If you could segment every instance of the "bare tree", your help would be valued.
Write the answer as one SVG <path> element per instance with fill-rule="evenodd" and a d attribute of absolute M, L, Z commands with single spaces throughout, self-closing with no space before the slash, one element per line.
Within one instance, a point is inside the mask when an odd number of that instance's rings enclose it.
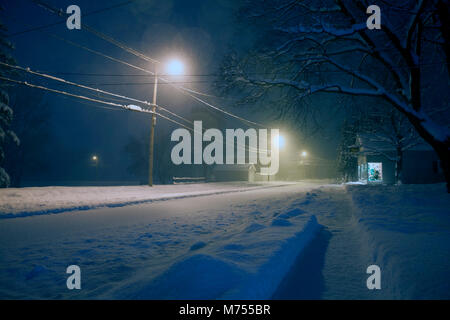
<path fill-rule="evenodd" d="M 367 1 L 333 0 L 314 1 L 288 0 L 261 1 L 255 0 L 248 3 L 244 14 L 250 19 L 265 21 L 264 31 L 270 40 L 264 42 L 264 49 L 253 55 L 251 59 L 237 59 L 233 66 L 233 72 L 227 72 L 228 81 L 238 86 L 266 90 L 274 88 L 290 88 L 296 92 L 296 99 L 317 95 L 349 95 L 367 102 L 367 98 L 373 99 L 367 108 L 382 101 L 404 115 L 417 132 L 435 151 L 440 159 L 447 183 L 447 188 L 450 193 L 450 131 L 448 127 L 449 111 L 448 107 L 449 57 L 449 0 L 430 0 L 378 1 L 382 14 L 381 29 L 368 30 L 366 23 L 368 17 L 367 8 L 372 4 Z M 272 66 L 270 76 L 254 72 L 261 69 L 258 65 Z M 302 104 L 297 104 L 297 108 L 303 108 Z"/>
<path fill-rule="evenodd" d="M 359 121 L 359 134 L 364 136 L 366 143 L 364 147 L 366 152 L 371 154 L 380 155 L 395 163 L 395 182 L 400 185 L 402 181 L 402 174 L 404 153 L 407 151 L 424 144 L 424 141 L 420 137 L 417 132 L 405 116 L 396 110 L 391 108 L 378 108 L 375 110 L 370 110 L 367 112 L 363 112 L 359 115 L 364 118 Z"/>

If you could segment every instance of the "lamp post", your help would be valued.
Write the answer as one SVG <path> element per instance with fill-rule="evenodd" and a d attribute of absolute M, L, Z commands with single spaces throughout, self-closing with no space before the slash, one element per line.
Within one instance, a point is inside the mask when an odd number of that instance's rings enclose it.
<path fill-rule="evenodd" d="M 154 84 L 153 93 L 152 110 L 153 112 L 151 121 L 150 138 L 149 159 L 149 179 L 148 184 L 150 187 L 153 186 L 153 168 L 154 146 L 154 133 L 156 122 L 156 109 L 157 87 L 157 81 L 158 83 L 157 70 L 155 66 L 155 71 Z"/>
<path fill-rule="evenodd" d="M 156 122 L 156 104 L 158 79 L 157 72 L 157 68 L 155 65 L 154 80 L 153 96 L 152 107 L 152 113 L 153 111 L 151 122 L 150 136 L 149 159 L 149 179 L 148 184 L 150 187 L 153 186 L 153 169 L 154 147 L 154 134 Z M 184 67 L 182 62 L 178 60 L 174 59 L 167 64 L 166 68 L 169 75 L 182 75 L 184 71 Z"/>

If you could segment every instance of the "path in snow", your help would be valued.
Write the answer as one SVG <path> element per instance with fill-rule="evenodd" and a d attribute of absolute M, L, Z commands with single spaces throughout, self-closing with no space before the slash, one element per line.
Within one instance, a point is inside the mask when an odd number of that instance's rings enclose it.
<path fill-rule="evenodd" d="M 298 258 L 294 266 L 280 285 L 273 298 L 278 299 L 381 299 L 384 292 L 368 290 L 366 286 L 367 277 L 366 268 L 373 263 L 362 246 L 361 242 L 355 231 L 352 216 L 352 207 L 350 197 L 342 187 L 323 187 L 311 192 L 308 203 L 305 203 L 305 210 L 311 207 L 319 222 L 324 228 L 310 246 Z"/>

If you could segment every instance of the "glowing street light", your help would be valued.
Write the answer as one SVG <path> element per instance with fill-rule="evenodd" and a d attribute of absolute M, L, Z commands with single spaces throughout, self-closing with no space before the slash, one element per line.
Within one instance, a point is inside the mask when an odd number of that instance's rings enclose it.
<path fill-rule="evenodd" d="M 183 75 L 184 73 L 184 65 L 180 60 L 176 59 L 172 59 L 167 63 L 166 70 L 168 75 L 177 76 Z"/>
<path fill-rule="evenodd" d="M 95 169 L 95 172 L 96 180 L 98 180 L 98 161 L 99 159 L 97 155 L 93 155 L 91 158 L 92 162 L 93 161 Z"/>
<path fill-rule="evenodd" d="M 307 152 L 306 151 L 302 151 L 301 154 L 301 156 L 305 158 L 306 156 L 307 158 Z"/>
<path fill-rule="evenodd" d="M 285 140 L 284 136 L 280 135 L 279 136 L 279 148 L 282 149 L 284 148 L 285 144 Z"/>
<path fill-rule="evenodd" d="M 279 135 L 277 136 L 278 138 L 278 148 L 280 149 L 284 149 L 285 145 L 286 145 L 286 141 L 284 136 L 283 135 Z M 275 136 L 272 140 L 272 143 L 275 144 L 276 142 L 276 138 Z"/>

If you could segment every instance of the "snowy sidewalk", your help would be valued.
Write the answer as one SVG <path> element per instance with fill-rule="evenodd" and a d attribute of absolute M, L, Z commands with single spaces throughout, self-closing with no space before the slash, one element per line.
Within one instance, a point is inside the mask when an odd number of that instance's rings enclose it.
<path fill-rule="evenodd" d="M 211 183 L 168 185 L 159 185 L 151 187 L 145 186 L 92 187 L 40 187 L 0 189 L 0 219 L 66 212 L 68 211 L 85 210 L 107 207 L 117 207 L 150 202 L 218 194 L 222 194 L 247 191 L 258 189 L 282 186 L 292 184 L 287 182 L 254 183 L 240 182 L 230 182 L 228 183 Z"/>
<path fill-rule="evenodd" d="M 303 252 L 274 295 L 275 299 L 450 299 L 450 283 L 448 275 L 450 268 L 450 199 L 444 184 L 387 186 L 383 185 L 352 185 L 338 188 L 324 187 L 314 191 L 315 197 L 301 207 L 305 210 L 314 213 L 318 221 L 324 228 L 307 249 Z M 366 286 L 368 275 L 366 271 L 367 267 L 374 264 L 381 268 L 381 290 L 368 290 Z"/>
<path fill-rule="evenodd" d="M 351 197 L 341 185 L 333 187 L 324 187 L 314 191 L 308 202 L 303 204 L 304 209 L 314 213 L 320 225 L 324 227 L 316 238 L 297 260 L 292 270 L 287 275 L 272 298 L 277 299 L 379 299 L 380 292 L 369 291 L 366 286 L 367 275 L 366 270 L 367 266 L 371 264 L 366 252 L 362 250 L 360 236 L 355 230 L 355 224 L 353 220 L 353 211 Z"/>

